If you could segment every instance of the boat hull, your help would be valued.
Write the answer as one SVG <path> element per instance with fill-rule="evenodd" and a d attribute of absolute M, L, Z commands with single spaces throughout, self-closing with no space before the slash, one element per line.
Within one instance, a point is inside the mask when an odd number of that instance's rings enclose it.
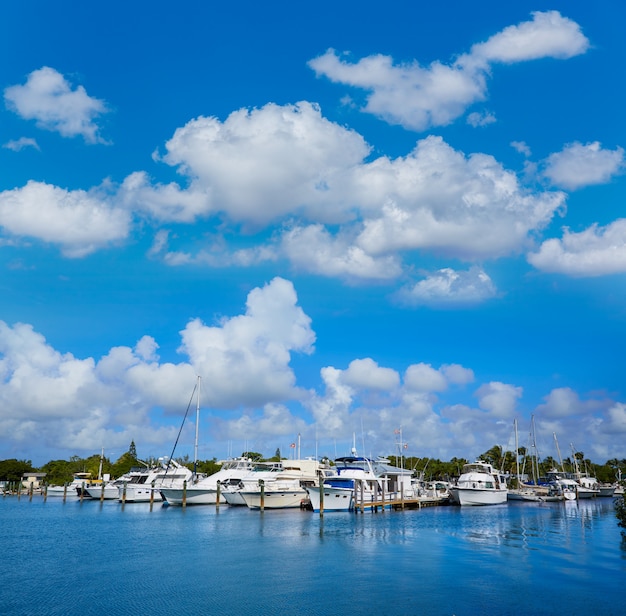
<path fill-rule="evenodd" d="M 125 492 L 123 488 L 119 488 L 118 500 L 125 503 L 138 502 L 160 502 L 163 500 L 160 492 L 158 488 L 146 487 L 136 487 L 127 485 Z"/>
<path fill-rule="evenodd" d="M 294 490 L 266 491 L 263 497 L 263 504 L 260 491 L 251 492 L 242 490 L 241 495 L 249 509 L 273 509 L 296 508 L 302 507 L 308 496 L 304 489 L 292 489 Z"/>
<path fill-rule="evenodd" d="M 182 505 L 183 501 L 188 505 L 209 505 L 217 503 L 217 490 L 209 488 L 199 489 L 187 488 L 185 493 L 184 489 L 170 488 L 164 488 L 160 490 L 163 497 L 170 505 Z M 220 497 L 220 502 L 225 502 L 224 498 Z"/>
<path fill-rule="evenodd" d="M 474 488 L 456 487 L 450 489 L 451 496 L 453 501 L 462 506 L 476 506 L 495 505 L 502 504 L 507 502 L 507 490 L 494 490 Z"/>
<path fill-rule="evenodd" d="M 354 507 L 354 489 L 347 487 L 334 487 L 325 485 L 323 491 L 324 498 L 323 503 L 323 511 L 351 511 Z M 319 512 L 321 509 L 321 503 L 320 490 L 319 486 L 310 486 L 305 489 L 308 494 L 311 506 L 314 512 Z"/>

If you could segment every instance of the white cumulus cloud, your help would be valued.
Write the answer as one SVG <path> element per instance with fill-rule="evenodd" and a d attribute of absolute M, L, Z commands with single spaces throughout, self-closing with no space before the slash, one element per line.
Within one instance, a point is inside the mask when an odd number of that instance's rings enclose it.
<path fill-rule="evenodd" d="M 474 45 L 469 53 L 460 56 L 449 66 L 437 60 L 425 68 L 415 61 L 396 65 L 390 56 L 373 55 L 352 63 L 331 49 L 308 63 L 318 76 L 324 76 L 335 82 L 366 90 L 368 94 L 364 111 L 375 115 L 393 124 L 399 124 L 408 129 L 423 131 L 432 126 L 445 126 L 461 116 L 472 104 L 487 99 L 487 80 L 492 64 L 519 62 L 547 57 L 565 59 L 584 53 L 589 48 L 589 41 L 582 33 L 579 25 L 555 11 L 533 13 L 530 21 L 507 27 L 484 42 Z M 491 120 L 490 116 L 474 115 L 470 121 L 480 126 L 482 120 Z"/>
<path fill-rule="evenodd" d="M 83 86 L 72 87 L 63 75 L 54 69 L 45 66 L 30 73 L 25 84 L 7 87 L 4 91 L 6 106 L 26 120 L 35 120 L 38 127 L 48 130 L 58 132 L 65 137 L 82 136 L 87 143 L 105 143 L 99 134 L 99 128 L 95 121 L 101 115 L 108 111 L 107 105 L 101 100 L 89 96 Z"/>
<path fill-rule="evenodd" d="M 566 228 L 561 239 L 554 238 L 544 241 L 537 252 L 530 253 L 527 257 L 528 261 L 535 267 L 540 270 L 551 273 L 558 273 L 572 276 L 589 277 L 608 275 L 626 272 L 626 219 L 619 219 L 604 227 L 594 224 L 580 233 L 570 231 Z"/>
<path fill-rule="evenodd" d="M 584 144 L 576 142 L 565 147 L 561 152 L 553 153 L 546 159 L 544 174 L 554 185 L 570 190 L 575 190 L 586 186 L 607 183 L 614 176 L 624 170 L 624 150 L 619 147 L 614 150 L 603 149 L 599 142 Z"/>
<path fill-rule="evenodd" d="M 82 257 L 113 242 L 127 237 L 130 227 L 130 217 L 128 212 L 112 205 L 96 194 L 80 190 L 69 191 L 49 184 L 30 180 L 24 187 L 0 192 L 0 227 L 12 235 L 31 237 L 60 246 L 63 254 L 69 257 Z"/>
<path fill-rule="evenodd" d="M 369 154 L 369 147 L 360 135 L 323 118 L 318 107 L 308 102 L 301 102 L 296 105 L 279 106 L 271 103 L 260 109 L 234 111 L 223 123 L 213 117 L 200 117 L 179 128 L 166 144 L 167 151 L 162 160 L 176 167 L 193 181 L 194 189 L 206 191 L 212 212 L 223 212 L 230 220 L 255 225 L 264 225 L 285 215 L 298 213 L 325 222 L 338 222 L 350 217 L 351 197 L 346 185 L 345 175 Z"/>

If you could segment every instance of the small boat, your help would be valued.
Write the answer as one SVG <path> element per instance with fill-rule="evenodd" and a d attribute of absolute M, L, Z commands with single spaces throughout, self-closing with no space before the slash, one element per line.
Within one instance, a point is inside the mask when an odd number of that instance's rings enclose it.
<path fill-rule="evenodd" d="M 85 491 L 92 499 L 115 500 L 119 498 L 119 488 L 124 486 L 131 478 L 131 473 L 141 473 L 145 469 L 137 468 L 133 468 L 130 472 L 125 474 L 114 480 L 103 481 L 101 484 L 96 485 L 86 486 Z"/>
<path fill-rule="evenodd" d="M 492 465 L 480 460 L 475 462 L 464 465 L 457 483 L 450 487 L 451 499 L 456 503 L 462 506 L 477 506 L 502 504 L 507 502 L 508 489 L 506 483 L 506 476 L 494 469 Z"/>
<path fill-rule="evenodd" d="M 598 496 L 603 497 L 613 497 L 617 488 L 614 484 L 606 483 L 599 483 L 598 486 L 599 493 Z"/>
<path fill-rule="evenodd" d="M 83 489 L 91 485 L 99 485 L 99 483 L 95 483 L 91 478 L 91 473 L 87 472 L 73 473 L 73 480 L 69 483 L 65 485 L 51 485 L 46 488 L 47 496 L 57 497 L 79 497 Z"/>

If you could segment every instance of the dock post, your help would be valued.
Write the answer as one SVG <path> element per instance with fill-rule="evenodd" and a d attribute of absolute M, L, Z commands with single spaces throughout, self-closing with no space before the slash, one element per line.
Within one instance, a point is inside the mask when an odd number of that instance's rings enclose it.
<path fill-rule="evenodd" d="M 363 480 L 359 480 L 360 486 L 360 493 L 361 509 L 361 513 L 364 513 L 364 489 Z"/>
<path fill-rule="evenodd" d="M 219 508 L 220 504 L 221 485 L 220 481 L 217 482 L 216 495 L 216 509 Z"/>
<path fill-rule="evenodd" d="M 401 483 L 400 486 L 401 507 L 401 510 L 404 510 L 404 483 Z"/>
<path fill-rule="evenodd" d="M 84 495 L 85 488 L 85 484 L 84 480 L 81 484 L 80 493 L 80 502 L 82 503 Z"/>
<path fill-rule="evenodd" d="M 32 500 L 34 489 L 34 485 L 32 481 L 29 485 L 29 501 L 33 501 Z"/>
<path fill-rule="evenodd" d="M 259 481 L 260 491 L 260 511 L 264 511 L 265 488 L 264 484 L 264 480 L 260 479 Z"/>
<path fill-rule="evenodd" d="M 127 485 L 126 482 L 124 482 L 122 492 L 122 496 L 121 500 L 122 504 L 122 508 L 124 507 L 126 500 Z"/>
<path fill-rule="evenodd" d="M 103 481 L 101 485 L 101 489 L 100 500 L 101 504 L 103 502 L 104 498 L 105 482 Z"/>
<path fill-rule="evenodd" d="M 186 478 L 183 482 L 182 502 L 182 507 L 185 508 L 187 503 L 186 501 L 187 499 L 187 481 Z"/>
<path fill-rule="evenodd" d="M 64 485 L 63 497 L 63 501 L 64 503 L 66 502 L 67 492 L 67 482 L 65 482 Z"/>
<path fill-rule="evenodd" d="M 320 508 L 319 512 L 320 518 L 323 518 L 324 512 L 324 480 L 323 473 L 321 470 L 319 473 L 319 490 Z"/>
<path fill-rule="evenodd" d="M 150 498 L 150 511 L 152 511 L 153 507 L 154 499 L 154 495 L 155 481 L 154 479 L 151 483 Z"/>

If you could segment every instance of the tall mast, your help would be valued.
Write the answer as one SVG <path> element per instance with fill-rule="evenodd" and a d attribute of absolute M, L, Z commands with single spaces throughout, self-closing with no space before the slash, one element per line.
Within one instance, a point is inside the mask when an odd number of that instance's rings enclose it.
<path fill-rule="evenodd" d="M 517 419 L 514 419 L 515 437 L 515 446 L 516 468 L 517 477 L 518 485 L 519 489 L 520 478 L 519 463 L 519 455 L 518 434 L 518 430 Z"/>
<path fill-rule="evenodd" d="M 557 433 L 553 432 L 553 437 L 554 439 L 557 452 L 559 458 L 559 462 L 561 466 L 561 470 L 564 474 L 564 469 L 563 462 L 557 439 L 556 434 Z"/>
<path fill-rule="evenodd" d="M 194 454 L 194 476 L 196 473 L 198 457 L 198 450 L 199 428 L 200 406 L 200 387 L 201 377 L 197 375 L 197 397 L 196 414 L 195 431 Z"/>

